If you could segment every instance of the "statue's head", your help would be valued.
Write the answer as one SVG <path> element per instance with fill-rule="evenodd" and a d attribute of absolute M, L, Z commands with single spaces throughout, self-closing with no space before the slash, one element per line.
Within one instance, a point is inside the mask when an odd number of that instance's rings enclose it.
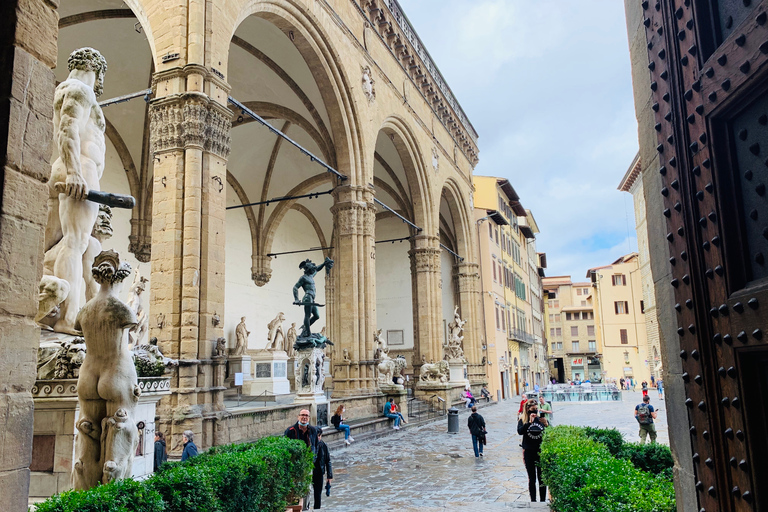
<path fill-rule="evenodd" d="M 92 231 L 92 236 L 100 241 L 103 241 L 109 238 L 113 235 L 113 229 L 111 225 L 112 216 L 112 212 L 110 207 L 106 205 L 99 205 L 99 210 L 97 218 Z"/>
<path fill-rule="evenodd" d="M 102 251 L 94 260 L 92 268 L 92 273 L 97 283 L 102 284 L 113 284 L 122 282 L 125 278 L 129 276 L 131 272 L 131 266 L 126 262 L 120 262 L 118 253 L 109 249 L 108 251 Z"/>
<path fill-rule="evenodd" d="M 68 59 L 68 70 L 94 71 L 96 75 L 96 80 L 94 84 L 94 92 L 97 97 L 101 95 L 103 91 L 104 76 L 107 69 L 107 64 L 105 59 L 98 50 L 89 47 L 85 47 L 76 50 L 71 53 Z"/>
<path fill-rule="evenodd" d="M 317 265 L 310 260 L 311 259 L 306 259 L 299 264 L 299 268 L 303 270 L 305 274 L 314 274 L 317 270 Z"/>

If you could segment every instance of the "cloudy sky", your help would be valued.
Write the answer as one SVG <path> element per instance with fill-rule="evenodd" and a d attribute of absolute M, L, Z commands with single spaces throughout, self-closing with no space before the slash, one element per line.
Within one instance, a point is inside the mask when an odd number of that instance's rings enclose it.
<path fill-rule="evenodd" d="M 592 0 L 585 2 L 562 0 L 398 0 L 480 136 L 480 160 L 474 174 L 507 177 L 520 196 L 524 206 L 532 211 L 541 231 L 537 238 L 537 249 L 548 254 L 547 276 L 570 275 L 576 280 L 584 280 L 587 268 L 608 264 L 625 253 L 637 250 L 631 196 L 616 189 L 637 151 L 637 124 L 634 114 L 629 55 L 623 2 L 619 0 Z"/>

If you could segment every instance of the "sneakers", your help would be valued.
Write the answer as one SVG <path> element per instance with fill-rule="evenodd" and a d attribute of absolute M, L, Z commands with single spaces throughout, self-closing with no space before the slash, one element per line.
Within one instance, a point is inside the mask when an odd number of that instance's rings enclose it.
<path fill-rule="evenodd" d="M 354 439 L 351 435 L 348 439 L 349 442 L 354 442 Z"/>
<path fill-rule="evenodd" d="M 400 430 L 400 427 L 398 426 L 393 426 L 393 429 L 396 430 Z"/>
<path fill-rule="evenodd" d="M 482 457 L 484 456 L 482 451 L 481 453 L 480 451 L 479 456 Z"/>
<path fill-rule="evenodd" d="M 345 439 L 345 444 L 348 445 L 352 444 L 351 443 L 349 439 L 347 439 L 346 441 Z"/>

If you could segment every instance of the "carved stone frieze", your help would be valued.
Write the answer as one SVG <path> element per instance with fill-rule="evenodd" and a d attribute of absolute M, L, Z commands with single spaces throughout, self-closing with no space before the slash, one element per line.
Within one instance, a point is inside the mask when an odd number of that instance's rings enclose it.
<path fill-rule="evenodd" d="M 428 247 L 429 248 L 417 248 L 409 251 L 409 255 L 416 272 L 440 272 L 440 249 Z"/>
<path fill-rule="evenodd" d="M 153 154 L 165 151 L 183 148 L 182 134 L 183 130 L 182 125 L 183 116 L 181 107 L 178 103 L 172 102 L 164 102 L 160 104 L 153 104 L 150 109 L 150 142 Z"/>
<path fill-rule="evenodd" d="M 224 158 L 229 157 L 231 122 L 229 111 L 210 102 L 206 97 L 198 95 L 187 97 L 177 97 L 169 99 L 164 98 L 153 104 L 150 109 L 150 144 L 154 154 L 165 151 L 183 149 L 189 146 L 196 146 Z"/>
<path fill-rule="evenodd" d="M 206 136 L 207 123 L 209 111 L 204 103 L 197 101 L 188 101 L 183 105 L 182 138 L 185 147 L 191 146 L 204 147 Z"/>
<path fill-rule="evenodd" d="M 334 216 L 334 225 L 340 236 L 353 235 L 368 235 L 373 236 L 375 225 L 375 210 L 364 203 L 359 202 L 336 203 L 331 209 Z"/>

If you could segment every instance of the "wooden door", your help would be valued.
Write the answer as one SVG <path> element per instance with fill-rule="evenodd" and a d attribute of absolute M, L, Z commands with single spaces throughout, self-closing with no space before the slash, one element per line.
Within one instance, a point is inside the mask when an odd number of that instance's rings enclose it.
<path fill-rule="evenodd" d="M 659 156 L 658 174 L 662 182 L 673 275 L 669 285 L 673 287 L 687 398 L 684 404 L 669 404 L 669 407 L 687 407 L 699 507 L 706 511 L 745 511 L 768 510 L 767 466 L 768 350 L 768 138 L 768 0 L 644 0 L 643 7 Z"/>

